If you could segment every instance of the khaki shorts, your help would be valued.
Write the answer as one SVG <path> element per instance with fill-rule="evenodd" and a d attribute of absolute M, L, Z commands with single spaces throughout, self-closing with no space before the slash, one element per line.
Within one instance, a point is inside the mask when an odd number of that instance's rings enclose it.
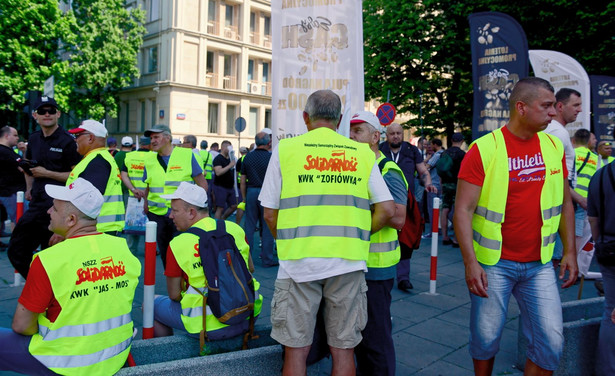
<path fill-rule="evenodd" d="M 297 283 L 290 279 L 278 279 L 275 283 L 275 289 L 271 305 L 271 316 L 272 328 L 271 337 L 283 345 L 291 347 L 304 347 L 312 344 L 317 314 L 321 301 L 325 304 L 324 311 L 324 319 L 327 336 L 327 342 L 329 346 L 342 349 L 354 348 L 362 339 L 361 332 L 365 327 L 367 320 L 367 300 L 366 296 L 367 288 L 363 271 L 358 271 L 320 280 L 301 283 Z"/>

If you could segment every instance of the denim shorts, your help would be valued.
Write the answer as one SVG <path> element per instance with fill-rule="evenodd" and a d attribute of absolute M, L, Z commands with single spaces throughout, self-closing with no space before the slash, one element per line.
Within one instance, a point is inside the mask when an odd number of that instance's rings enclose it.
<path fill-rule="evenodd" d="M 511 293 L 515 296 L 521 313 L 520 317 L 524 334 L 528 340 L 527 357 L 542 369 L 557 370 L 563 347 L 563 324 L 561 303 L 553 266 L 550 262 L 543 264 L 539 261 L 523 263 L 500 259 L 496 266 L 482 265 L 487 275 L 489 298 L 481 298 L 471 293 L 470 344 L 469 348 L 472 358 L 480 360 L 490 359 L 498 353 L 500 340 L 507 316 L 508 304 Z"/>

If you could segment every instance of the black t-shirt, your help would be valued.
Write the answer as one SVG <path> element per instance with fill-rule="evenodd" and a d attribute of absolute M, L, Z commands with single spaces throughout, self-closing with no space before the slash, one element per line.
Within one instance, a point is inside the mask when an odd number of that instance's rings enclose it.
<path fill-rule="evenodd" d="M 40 129 L 30 135 L 25 159 L 34 160 L 41 166 L 51 171 L 60 172 L 70 172 L 72 167 L 78 164 L 82 157 L 77 151 L 77 146 L 73 137 L 65 130 L 59 126 L 49 137 L 45 137 Z M 63 185 L 66 183 L 47 178 L 35 178 L 33 184 L 31 192 L 32 200 L 29 207 L 38 206 L 47 209 L 52 206 L 53 201 L 46 193 L 44 189 L 46 184 Z"/>
<path fill-rule="evenodd" d="M 234 168 L 231 168 L 225 173 L 221 175 L 216 175 L 214 181 L 215 185 L 230 189 L 234 187 L 233 176 L 234 178 Z M 226 158 L 221 154 L 220 154 L 214 158 L 213 163 L 213 167 L 220 166 L 223 168 L 230 164 L 230 158 Z"/>
<path fill-rule="evenodd" d="M 247 154 L 244 159 L 241 166 L 241 173 L 246 175 L 247 181 L 247 187 L 255 187 L 260 188 L 262 186 L 268 165 L 272 154 L 267 150 L 258 148 Z"/>
<path fill-rule="evenodd" d="M 402 142 L 400 150 L 397 154 L 392 153 L 389 145 L 386 141 L 380 144 L 379 148 L 384 156 L 392 160 L 400 167 L 409 186 L 410 191 L 414 193 L 415 184 L 414 183 L 414 175 L 417 165 L 423 162 L 423 158 L 419 149 L 415 146 L 405 141 Z"/>
<path fill-rule="evenodd" d="M 441 178 L 442 183 L 446 183 L 451 184 L 449 183 L 457 184 L 457 178 L 463 158 L 464 158 L 466 153 L 458 147 L 454 146 L 450 146 L 452 147 L 443 152 L 449 154 L 453 161 L 452 171 L 452 175 L 456 177 L 453 180 L 442 177 Z"/>
<path fill-rule="evenodd" d="M 95 187 L 104 195 L 106 187 L 111 171 L 111 166 L 109 162 L 105 160 L 102 156 L 98 155 L 90 161 L 84 171 L 78 176 L 84 179 L 89 181 Z"/>
<path fill-rule="evenodd" d="M 9 147 L 4 145 L 0 145 L 0 197 L 7 197 L 12 195 L 19 191 L 26 191 L 26 185 L 24 176 L 22 172 L 18 170 L 18 161 L 22 158 Z"/>

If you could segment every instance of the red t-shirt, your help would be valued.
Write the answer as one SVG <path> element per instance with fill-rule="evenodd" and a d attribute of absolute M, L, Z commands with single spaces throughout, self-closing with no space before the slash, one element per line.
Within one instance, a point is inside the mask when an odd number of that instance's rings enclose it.
<path fill-rule="evenodd" d="M 518 262 L 526 262 L 537 261 L 541 260 L 540 251 L 542 240 L 540 229 L 542 225 L 542 220 L 540 208 L 540 195 L 544 184 L 545 176 L 544 160 L 541 155 L 540 143 L 538 134 L 528 140 L 524 140 L 512 134 L 505 125 L 502 129 L 509 158 L 509 185 L 505 213 L 505 220 L 502 226 L 502 249 L 501 258 Z M 485 176 L 481 158 L 477 147 L 473 147 L 468 152 L 462 162 L 458 178 L 475 185 L 482 186 Z M 533 157 L 538 163 L 527 168 L 524 162 Z M 568 174 L 565 162 L 565 156 L 562 161 L 565 180 Z"/>
<path fill-rule="evenodd" d="M 36 257 L 32 263 L 23 289 L 21 295 L 18 300 L 27 310 L 37 313 L 46 313 L 47 319 L 54 323 L 60 313 L 62 308 L 59 303 L 55 298 L 48 275 L 41 262 L 39 257 Z M 101 233 L 82 235 L 81 236 L 97 235 Z M 80 236 L 76 236 L 72 238 L 75 238 Z"/>
<path fill-rule="evenodd" d="M 178 277 L 183 277 L 184 280 L 188 281 L 187 274 L 180 268 L 172 251 L 170 245 L 167 250 L 166 268 L 165 269 L 164 275 L 169 278 Z"/>

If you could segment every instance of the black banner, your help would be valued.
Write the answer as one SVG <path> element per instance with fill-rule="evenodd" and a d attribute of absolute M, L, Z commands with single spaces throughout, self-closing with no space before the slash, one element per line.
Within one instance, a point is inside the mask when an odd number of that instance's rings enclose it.
<path fill-rule="evenodd" d="M 615 126 L 615 77 L 609 76 L 605 76 L 591 75 L 590 78 L 592 98 L 592 105 L 594 132 L 598 142 L 602 141 L 615 142 L 614 130 Z"/>
<path fill-rule="evenodd" d="M 482 12 L 469 15 L 474 93 L 472 134 L 473 140 L 507 124 L 510 116 L 509 111 L 509 97 L 515 84 L 521 79 L 527 77 L 529 73 L 527 40 L 523 30 L 516 20 L 506 14 L 495 12 Z"/>

